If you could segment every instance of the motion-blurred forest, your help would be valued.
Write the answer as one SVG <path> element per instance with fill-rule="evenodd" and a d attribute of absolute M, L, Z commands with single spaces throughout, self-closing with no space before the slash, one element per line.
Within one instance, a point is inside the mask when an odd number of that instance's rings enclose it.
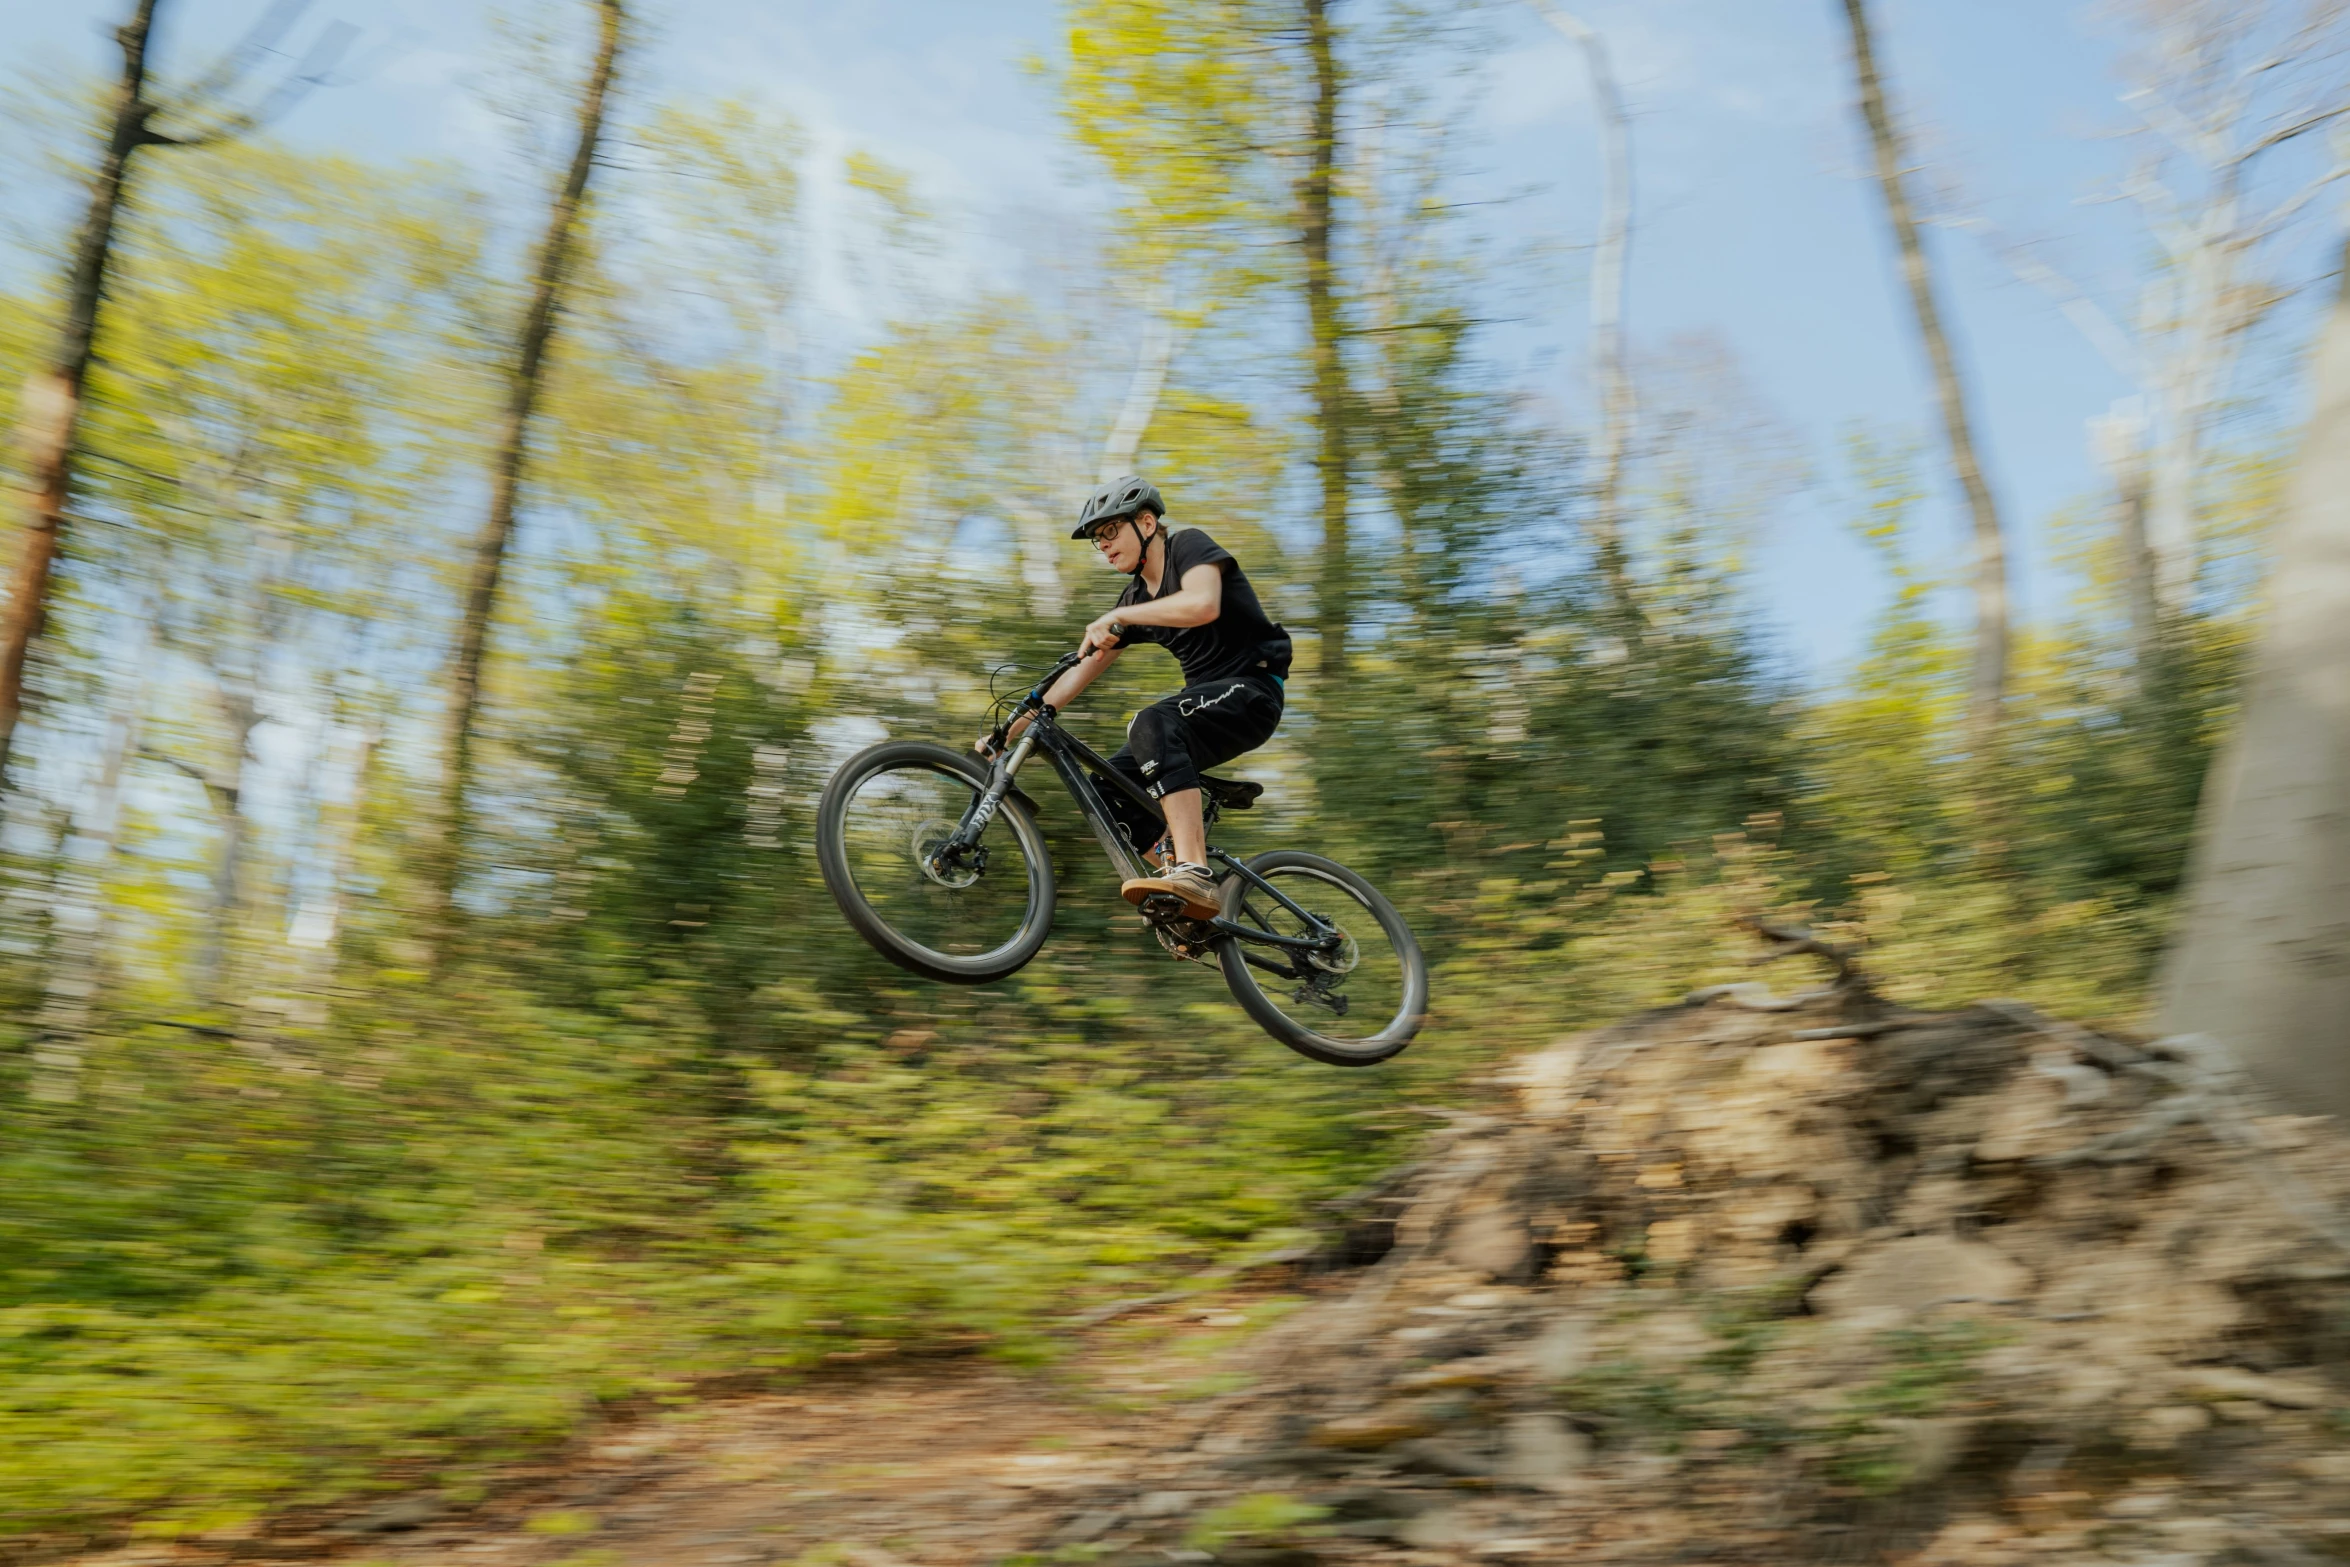
<path fill-rule="evenodd" d="M 1738 915 L 1791 915 L 1859 939 L 1902 1000 L 2008 996 L 2125 1027 L 2144 1014 L 2213 745 L 2225 733 L 2292 423 L 2244 387 L 2297 374 L 2278 307 L 2324 282 L 2329 119 L 2346 101 L 2333 10 L 2138 0 L 2115 8 L 2143 88 L 2192 134 L 2145 134 L 2137 297 L 2066 308 L 2128 360 L 2144 395 L 2107 424 L 2112 486 L 2067 513 L 2073 592 L 2062 614 L 2010 627 L 1985 615 L 1980 549 L 1922 531 L 1920 507 L 1956 470 L 1945 426 L 1859 428 L 1808 454 L 1715 351 L 1648 352 L 1619 284 L 1637 210 L 1600 215 L 1551 269 L 1497 256 L 1453 197 L 1492 27 L 1484 11 L 1389 0 L 1075 0 L 1040 78 L 1106 205 L 1098 232 L 1041 234 L 1017 284 L 974 296 L 937 285 L 933 194 L 873 156 L 850 157 L 845 210 L 811 211 L 812 149 L 783 102 L 650 102 L 631 73 L 661 30 L 614 0 L 532 8 L 489 91 L 516 130 L 509 182 L 302 151 L 273 129 L 335 83 L 300 22 L 207 80 L 47 81 L 8 100 L 12 185 L 63 192 L 22 294 L 0 298 L 0 378 L 28 386 L 11 553 L 56 545 L 35 621 L 21 564 L 8 612 L 26 651 L 0 840 L 0 1521 L 20 1532 L 132 1519 L 166 1533 L 427 1474 L 447 1487 L 615 1402 L 897 1343 L 1044 1357 L 1070 1309 L 1283 1247 L 1507 1054 L 1742 972 Z M 1375 878 L 1416 926 L 1435 966 L 1436 1016 L 1391 1067 L 1344 1074 L 1291 1057 L 1251 1029 L 1211 974 L 1171 962 L 1124 907 L 1068 803 L 1040 793 L 1066 879 L 1055 941 L 1014 981 L 964 992 L 911 981 L 855 941 L 816 878 L 810 818 L 829 767 L 884 731 L 966 743 L 1001 685 L 1063 652 L 1115 585 L 1067 530 L 1087 486 L 1134 468 L 1242 556 L 1301 649 L 1283 733 L 1235 771 L 1269 784 L 1268 807 L 1222 830 L 1234 848 L 1317 845 Z M 1800 483 L 1846 495 L 1889 589 L 1864 657 L 1826 686 L 1791 672 L 1746 580 L 1755 528 Z M 1562 428 L 1494 368 L 1510 289 L 1591 287 L 1593 417 Z M 81 381 L 57 379 L 108 146 L 126 169 Z M 812 348 L 807 278 L 831 245 L 881 328 L 845 354 Z M 1072 718 L 1103 746 L 1173 666 L 1137 657 Z M 1973 244 L 1959 213 L 1927 210 L 1928 248 Z"/>

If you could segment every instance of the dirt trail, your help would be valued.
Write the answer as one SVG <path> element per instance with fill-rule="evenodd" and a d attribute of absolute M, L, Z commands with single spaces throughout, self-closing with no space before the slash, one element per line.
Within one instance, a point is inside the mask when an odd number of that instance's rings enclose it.
<path fill-rule="evenodd" d="M 891 1560 L 938 1564 L 1001 1560 L 1053 1531 L 1066 1483 L 1093 1480 L 1143 1439 L 1139 1424 L 1060 1396 L 1038 1378 L 971 1366 L 932 1366 L 804 1393 L 747 1398 L 700 1409 L 690 1419 L 614 1434 L 552 1485 L 522 1491 L 470 1517 L 379 1539 L 351 1557 L 389 1565 L 461 1560 L 496 1567 L 572 1563 L 579 1567 L 699 1567 L 789 1561 L 825 1545 L 853 1567 L 886 1567 Z"/>
<path fill-rule="evenodd" d="M 537 1466 L 508 1470 L 486 1498 L 464 1503 L 426 1492 L 329 1514 L 269 1519 L 249 1538 L 136 1544 L 59 1561 L 54 1567 L 214 1567 L 305 1560 L 373 1567 L 463 1563 L 492 1567 L 705 1567 L 812 1560 L 830 1567 L 959 1567 L 1044 1550 L 1103 1530 L 1087 1499 L 1130 1490 L 1159 1448 L 1185 1438 L 1192 1420 L 1252 1353 L 1259 1329 L 1304 1303 L 1307 1294 L 1236 1290 L 1134 1313 L 1094 1332 L 1086 1352 L 1056 1371 L 1019 1371 L 975 1359 L 921 1360 L 824 1372 L 795 1390 L 724 1398 L 608 1430 Z"/>

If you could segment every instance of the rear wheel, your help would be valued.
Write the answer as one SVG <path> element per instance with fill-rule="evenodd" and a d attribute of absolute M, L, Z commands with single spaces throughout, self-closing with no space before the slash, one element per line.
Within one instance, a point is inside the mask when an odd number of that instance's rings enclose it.
<path fill-rule="evenodd" d="M 1035 820 L 1020 799 L 1007 795 L 971 860 L 943 873 L 931 860 L 985 788 L 987 771 L 972 759 L 938 744 L 890 740 L 862 751 L 839 767 L 823 793 L 818 818 L 818 858 L 825 882 L 852 928 L 893 963 L 929 978 L 956 983 L 986 983 L 1011 975 L 1036 956 L 1050 932 L 1055 895 L 1049 856 Z"/>
<path fill-rule="evenodd" d="M 1369 882 L 1331 860 L 1298 851 L 1274 851 L 1249 862 L 1249 868 L 1299 908 L 1337 927 L 1343 938 L 1336 949 L 1312 954 L 1229 936 L 1218 941 L 1218 954 L 1228 986 L 1252 1019 L 1275 1039 L 1315 1061 L 1338 1066 L 1365 1066 L 1389 1059 L 1411 1043 L 1427 1013 L 1429 990 L 1425 961 L 1401 916 Z M 1224 888 L 1224 918 L 1244 927 L 1284 937 L 1306 937 L 1312 930 L 1292 909 L 1235 874 Z"/>

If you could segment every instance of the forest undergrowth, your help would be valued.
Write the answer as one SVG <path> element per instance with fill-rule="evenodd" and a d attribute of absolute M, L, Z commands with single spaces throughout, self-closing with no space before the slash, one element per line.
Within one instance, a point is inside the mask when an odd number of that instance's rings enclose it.
<path fill-rule="evenodd" d="M 1475 1103 L 1503 1057 L 1709 985 L 1751 979 L 1744 917 L 1804 915 L 1785 850 L 1736 834 L 1640 893 L 1564 858 L 1556 886 L 1472 885 L 1427 916 L 1458 933 L 1436 975 L 1437 1010 L 1420 1045 L 1385 1071 L 1341 1074 L 1287 1056 L 1248 1028 L 1212 973 L 1166 962 L 1126 921 L 1100 921 L 1101 943 L 1067 939 L 999 992 L 946 994 L 888 980 L 851 1002 L 814 983 L 779 982 L 760 999 L 798 1046 L 782 1055 L 728 1050 L 683 982 L 603 1010 L 551 1006 L 484 965 L 441 985 L 389 970 L 336 1001 L 329 1015 L 223 1037 L 164 1024 L 122 1029 L 91 1052 L 83 1101 L 49 1113 L 10 1148 L 1 1245 L 15 1302 L 0 1313 L 0 1518 L 34 1535 L 129 1526 L 144 1534 L 218 1531 L 263 1510 L 421 1484 L 454 1491 L 624 1400 L 678 1400 L 881 1348 L 968 1349 L 1028 1362 L 1056 1356 L 1073 1310 L 1312 1242 L 1323 1204 L 1406 1155 L 1433 1105 Z M 2037 927 L 1876 882 L 1841 933 L 1870 940 L 1898 998 L 1920 1004 L 2004 990 L 2079 1012 L 2127 990 L 2108 969 L 2130 931 L 2072 912 Z"/>

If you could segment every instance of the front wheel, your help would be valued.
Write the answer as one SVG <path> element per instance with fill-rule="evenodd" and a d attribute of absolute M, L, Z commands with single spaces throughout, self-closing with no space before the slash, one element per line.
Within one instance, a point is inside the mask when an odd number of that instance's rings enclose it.
<path fill-rule="evenodd" d="M 1224 887 L 1224 918 L 1247 928 L 1289 938 L 1311 933 L 1297 909 L 1338 927 L 1343 940 L 1335 951 L 1307 953 L 1231 935 L 1220 939 L 1217 950 L 1228 988 L 1249 1016 L 1272 1037 L 1310 1059 L 1335 1066 L 1367 1066 L 1389 1059 L 1409 1045 L 1426 1016 L 1430 993 L 1425 961 L 1400 913 L 1366 880 L 1329 859 L 1297 851 L 1273 851 L 1249 862 L 1249 869 L 1288 900 L 1286 904 L 1235 874 Z"/>
<path fill-rule="evenodd" d="M 985 789 L 988 773 L 973 760 L 943 746 L 919 741 L 887 741 L 868 748 L 841 765 L 823 791 L 818 818 L 818 857 L 824 880 L 851 926 L 884 956 L 905 969 L 941 981 L 974 984 L 1004 979 L 1035 957 L 1049 934 L 1056 896 L 1045 840 L 1022 800 L 1007 794 L 973 858 L 943 873 L 934 863 L 936 853 Z"/>

